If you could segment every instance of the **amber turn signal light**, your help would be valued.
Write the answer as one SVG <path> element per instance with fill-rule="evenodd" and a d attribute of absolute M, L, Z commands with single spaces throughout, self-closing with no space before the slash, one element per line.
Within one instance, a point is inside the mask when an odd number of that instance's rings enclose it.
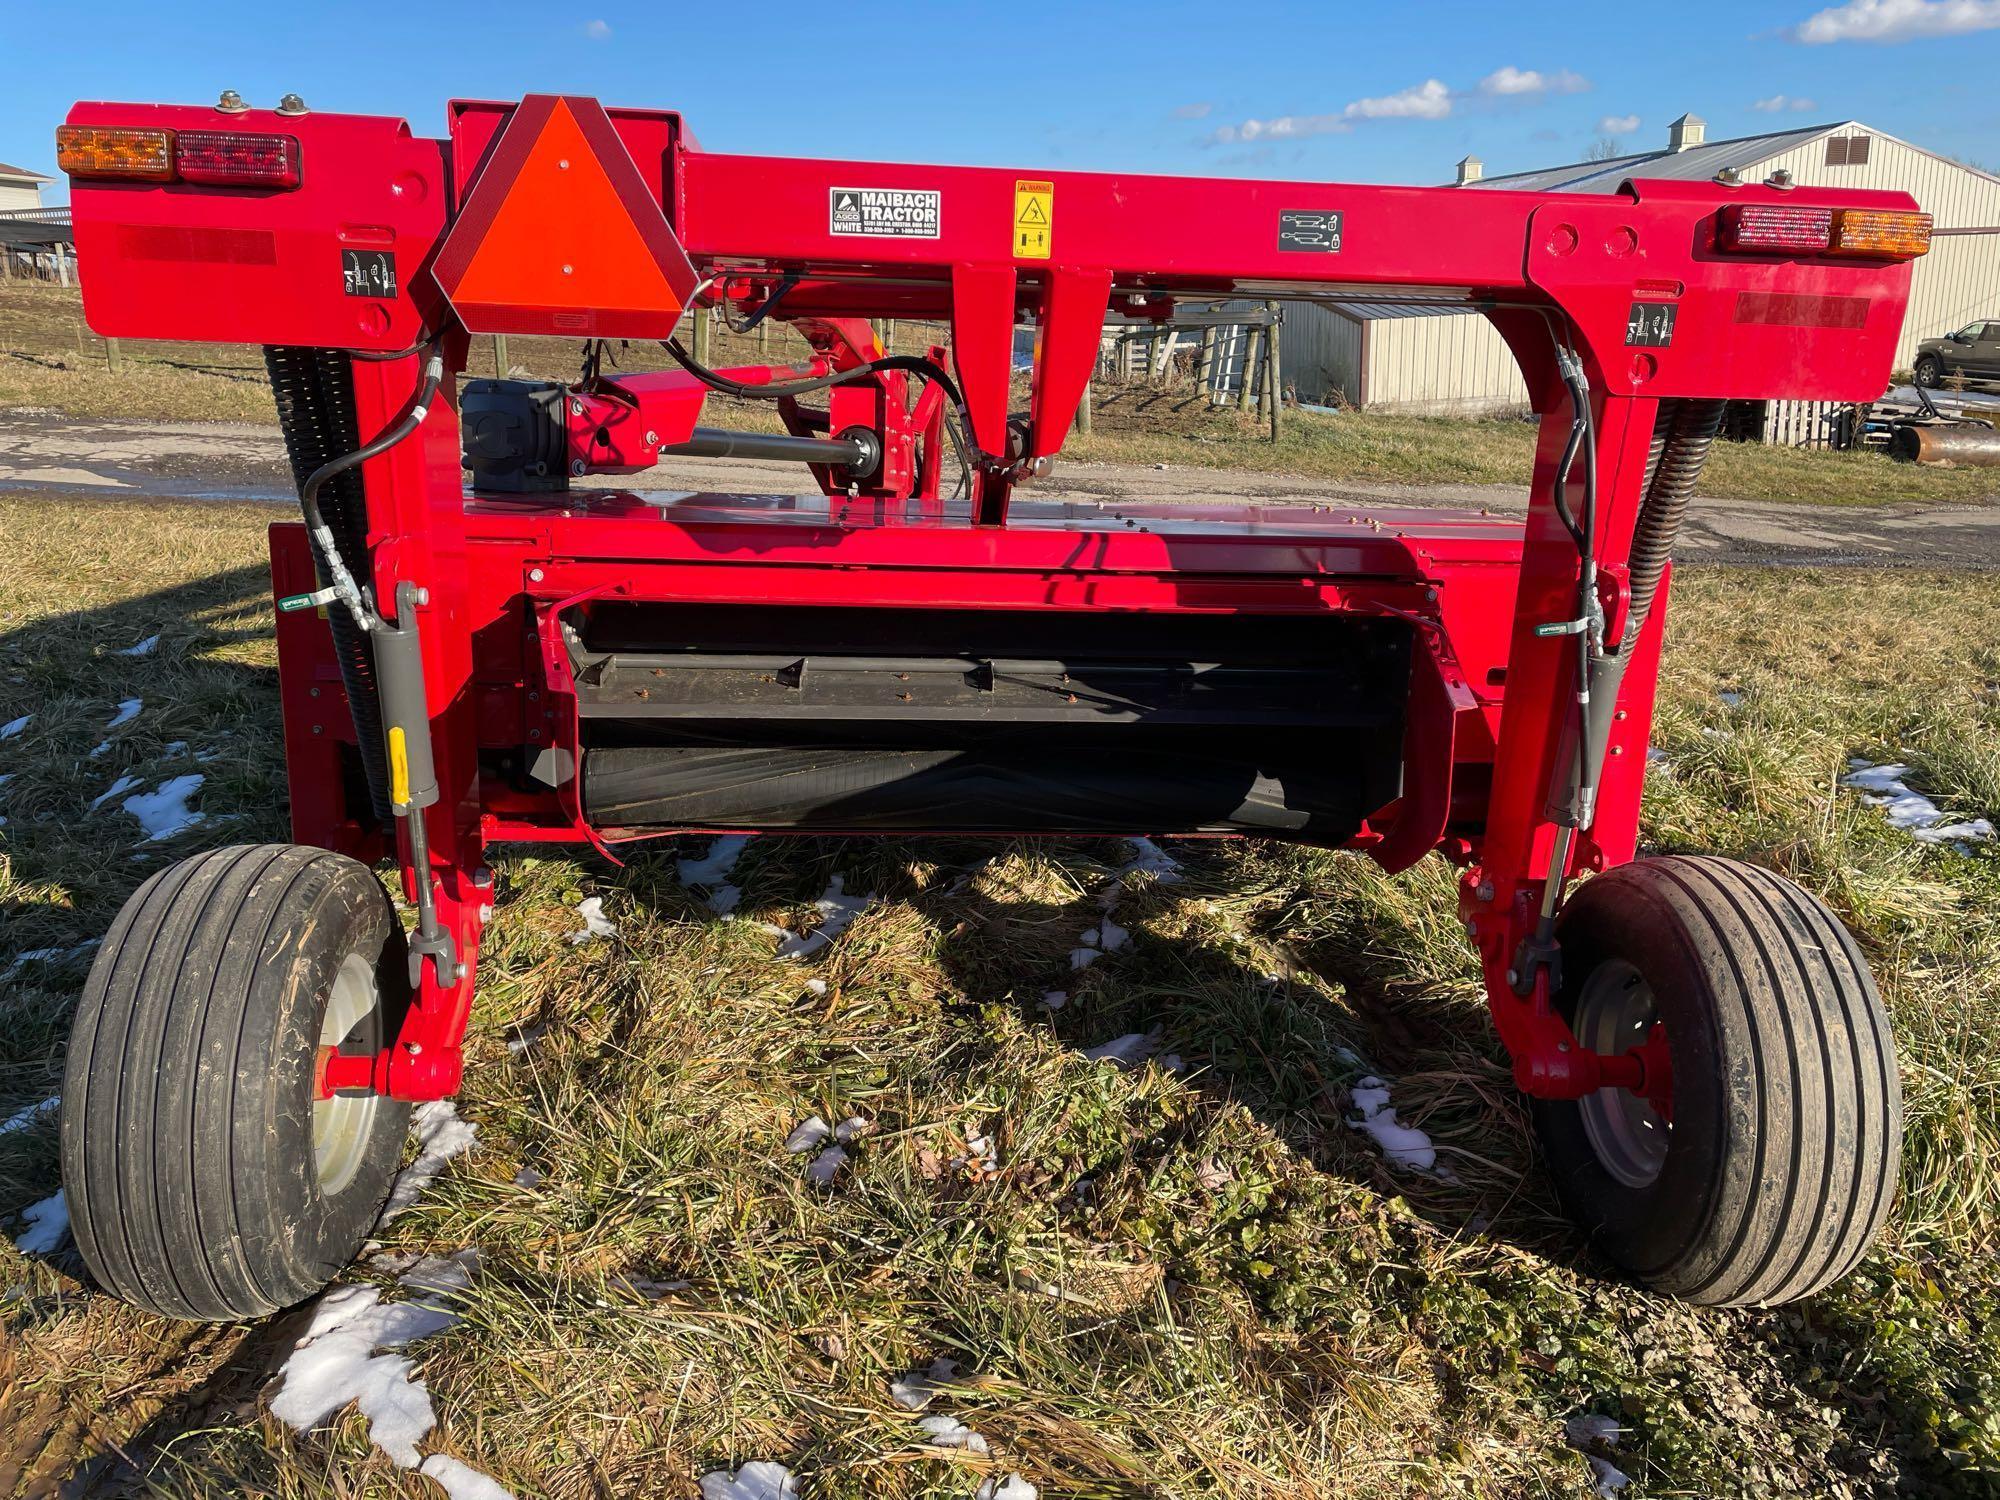
<path fill-rule="evenodd" d="M 59 169 L 74 178 L 170 181 L 176 175 L 173 154 L 174 134 L 171 130 L 81 126 L 62 126 L 57 129 L 57 160 Z"/>
<path fill-rule="evenodd" d="M 1858 209 L 1842 209 L 1835 214 L 1829 253 L 1837 255 L 1908 259 L 1927 254 L 1932 238 L 1932 216 L 1923 212 Z"/>

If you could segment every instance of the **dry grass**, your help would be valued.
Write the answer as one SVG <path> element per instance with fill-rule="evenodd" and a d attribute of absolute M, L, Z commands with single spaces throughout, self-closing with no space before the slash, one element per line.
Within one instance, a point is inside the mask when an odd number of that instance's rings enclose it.
<path fill-rule="evenodd" d="M 792 922 L 835 870 L 879 901 L 817 961 L 787 965 L 753 924 L 716 921 L 656 849 L 623 871 L 551 850 L 504 850 L 463 1102 L 481 1144 L 384 1235 L 390 1250 L 482 1250 L 465 1322 L 413 1351 L 440 1415 L 434 1440 L 528 1496 L 694 1495 L 699 1472 L 757 1457 L 789 1462 L 816 1496 L 970 1495 L 980 1474 L 1021 1471 L 1049 1496 L 1583 1494 L 1588 1478 L 1560 1423 L 1583 1409 L 1619 1415 L 1635 1494 L 1975 1493 L 2000 1483 L 2000 1067 L 2000 857 L 1919 848 L 1834 783 L 1848 753 L 1905 758 L 1939 802 L 1968 815 L 2000 811 L 2000 578 L 1689 570 L 1677 595 L 1645 832 L 1657 849 L 1713 848 L 1772 863 L 1826 896 L 1864 936 L 1898 1024 L 1911 1121 L 1903 1196 L 1884 1246 L 1847 1284 L 1781 1312 L 1696 1311 L 1614 1283 L 1556 1214 L 1481 1008 L 1441 865 L 1390 880 L 1359 859 L 1260 844 L 1180 842 L 1185 885 L 1135 880 L 1119 911 L 1135 944 L 1073 977 L 1064 962 L 1121 852 L 1100 842 L 762 840 L 739 866 L 748 915 Z M 85 942 L 159 861 L 223 842 L 284 836 L 260 508 L 0 500 L 0 722 L 31 711 L 0 788 L 0 970 L 20 951 Z M 367 1447 L 357 1418 L 301 1439 L 262 1408 L 298 1316 L 231 1330 L 160 1325 L 1 1245 L 0 1485 L 182 1496 L 432 1495 Z M 85 953 L 0 978 L 0 1116 L 50 1094 Z M 130 819 L 85 807 L 119 773 L 159 779 L 210 748 L 201 825 L 166 849 L 136 849 Z M 944 1405 L 993 1440 L 992 1465 L 923 1454 L 886 1381 L 943 1353 L 967 1371 Z M 1455 1180 L 1394 1172 L 1346 1121 L 1345 1088 L 1371 1068 L 1394 1078 L 1398 1109 L 1433 1135 Z M 808 1114 L 875 1122 L 832 1192 L 810 1189 L 781 1141 Z M 55 1187 L 53 1120 L 0 1137 L 0 1219 Z M 1078 1049 L 1157 1024 L 1187 1072 L 1090 1064 Z M 573 947 L 582 895 L 602 895 L 618 939 Z M 998 1175 L 952 1168 L 969 1131 L 994 1137 Z M 93 760 L 112 702 L 132 695 L 146 710 Z M 619 1277 L 687 1282 L 681 1291 L 632 1293 Z M 156 656 L 113 654 L 160 630 Z M 1051 1014 L 1036 999 L 1061 984 L 1073 998 Z"/>

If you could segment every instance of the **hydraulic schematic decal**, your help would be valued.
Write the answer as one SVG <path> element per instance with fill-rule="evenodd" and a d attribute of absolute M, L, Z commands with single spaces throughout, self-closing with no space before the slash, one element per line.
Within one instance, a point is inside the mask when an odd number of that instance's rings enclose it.
<path fill-rule="evenodd" d="M 385 251 L 342 249 L 343 288 L 345 295 L 392 300 L 397 294 L 396 270 L 393 254 Z"/>
<path fill-rule="evenodd" d="M 1281 211 L 1279 216 L 1278 251 L 1337 253 L 1341 250 L 1343 212 L 1338 211 Z"/>
<path fill-rule="evenodd" d="M 1678 309 L 1676 304 L 1635 302 L 1630 305 L 1625 342 L 1627 346 L 1648 347 L 1669 347 L 1673 340 Z"/>
<path fill-rule="evenodd" d="M 835 187 L 829 189 L 829 233 L 840 235 L 937 239 L 940 233 L 941 193 L 936 190 L 923 190 Z"/>
<path fill-rule="evenodd" d="M 1016 180 L 1014 197 L 1013 252 L 1016 258 L 1049 259 L 1051 255 L 1054 183 L 1040 180 Z"/>

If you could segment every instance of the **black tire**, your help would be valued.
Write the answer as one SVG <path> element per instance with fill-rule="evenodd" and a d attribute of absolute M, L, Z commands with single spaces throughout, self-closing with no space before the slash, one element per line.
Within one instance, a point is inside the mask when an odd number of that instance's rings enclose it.
<path fill-rule="evenodd" d="M 1918 358 L 1914 367 L 1914 378 L 1917 385 L 1923 387 L 1936 388 L 1942 385 L 1944 373 L 1942 362 L 1937 356 L 1928 354 Z"/>
<path fill-rule="evenodd" d="M 187 859 L 151 877 L 124 905 L 95 959 L 72 1027 L 61 1111 L 61 1170 L 76 1244 L 99 1284 L 131 1304 L 177 1319 L 224 1321 L 269 1315 L 317 1292 L 348 1262 L 378 1219 L 407 1133 L 409 1107 L 387 1099 L 336 1100 L 321 1134 L 327 1160 L 316 1157 L 314 1071 L 328 1013 L 359 1016 L 344 1032 L 341 1050 L 374 1052 L 393 1034 L 408 1000 L 407 945 L 384 888 L 363 864 L 328 851 L 289 845 L 236 846 Z"/>
<path fill-rule="evenodd" d="M 1583 883 L 1558 918 L 1563 977 L 1557 1004 L 1585 1044 L 1605 1050 L 1606 1027 L 1637 1039 L 1649 1010 L 1664 1025 L 1673 1071 L 1672 1121 L 1662 1143 L 1631 1127 L 1635 1096 L 1609 1089 L 1587 1101 L 1536 1101 L 1534 1113 L 1549 1165 L 1566 1210 L 1606 1255 L 1638 1280 L 1688 1301 L 1715 1305 L 1776 1304 L 1804 1297 L 1848 1273 L 1864 1256 L 1890 1208 L 1901 1160 L 1901 1094 L 1892 1037 L 1875 984 L 1851 935 L 1818 899 L 1767 870 L 1720 858 L 1673 856 L 1629 864 Z"/>

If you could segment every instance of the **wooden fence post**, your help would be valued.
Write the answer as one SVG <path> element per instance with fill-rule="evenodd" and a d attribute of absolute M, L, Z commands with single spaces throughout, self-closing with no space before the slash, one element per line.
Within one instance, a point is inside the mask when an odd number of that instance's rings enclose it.
<path fill-rule="evenodd" d="M 496 378 L 505 379 L 511 366 L 509 358 L 508 340 L 505 334 L 495 334 L 493 338 L 495 369 Z"/>
<path fill-rule="evenodd" d="M 708 310 L 698 308 L 692 312 L 694 349 L 693 358 L 697 363 L 707 367 L 710 363 L 709 351 L 712 320 Z"/>
<path fill-rule="evenodd" d="M 123 365 L 121 342 L 118 338 L 105 338 L 105 345 L 109 370 L 114 375 L 122 373 Z"/>
<path fill-rule="evenodd" d="M 1087 437 L 1092 433 L 1091 385 L 1086 383 L 1079 402 L 1075 419 L 1075 429 L 1078 434 Z"/>
<path fill-rule="evenodd" d="M 1280 356 L 1280 305 L 1274 301 L 1266 304 L 1272 319 L 1266 337 L 1267 366 L 1266 371 L 1266 384 L 1270 406 L 1270 440 L 1275 444 L 1280 440 L 1280 418 L 1283 391 Z"/>
<path fill-rule="evenodd" d="M 1244 328 L 1244 347 L 1239 395 L 1239 408 L 1242 413 L 1249 414 L 1255 410 L 1254 390 L 1259 351 L 1258 329 L 1252 324 Z"/>

